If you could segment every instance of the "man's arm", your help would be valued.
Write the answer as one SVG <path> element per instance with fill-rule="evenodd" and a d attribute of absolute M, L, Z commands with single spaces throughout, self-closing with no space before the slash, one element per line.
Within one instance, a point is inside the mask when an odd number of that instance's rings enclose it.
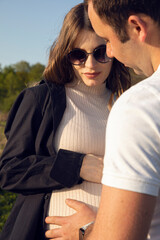
<path fill-rule="evenodd" d="M 95 224 L 94 225 L 93 230 L 89 236 L 86 235 L 85 240 L 142 240 L 146 240 L 147 235 L 153 214 L 156 201 L 156 197 L 151 196 L 146 194 L 142 194 L 134 192 L 113 188 L 103 185 L 100 205 Z"/>
<path fill-rule="evenodd" d="M 156 201 L 156 197 L 151 196 L 146 194 L 142 194 L 134 192 L 113 188 L 103 185 L 101 200 L 100 205 L 94 226 L 92 232 L 90 233 L 91 228 L 87 229 L 84 239 L 85 240 L 146 240 L 146 238 L 149 228 L 155 205 Z M 90 208 L 86 205 L 84 203 L 73 200 L 68 200 L 66 204 L 77 211 L 74 215 L 65 217 L 48 217 L 46 220 L 47 223 L 59 225 L 61 226 L 61 228 L 47 231 L 45 236 L 50 239 L 55 237 L 59 237 L 63 240 L 69 239 L 78 240 L 78 229 L 84 225 L 94 220 L 94 214 Z"/>

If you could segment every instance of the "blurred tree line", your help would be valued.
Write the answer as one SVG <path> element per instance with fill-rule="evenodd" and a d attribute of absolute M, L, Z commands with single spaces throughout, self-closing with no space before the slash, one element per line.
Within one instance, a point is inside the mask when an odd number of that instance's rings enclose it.
<path fill-rule="evenodd" d="M 25 61 L 21 61 L 13 65 L 10 65 L 3 68 L 2 69 L 0 64 L 0 112 L 8 112 L 10 109 L 15 100 L 18 95 L 22 90 L 23 89 L 29 86 L 35 82 L 37 82 L 41 80 L 43 71 L 44 71 L 45 66 L 39 63 L 32 65 Z M 136 84 L 139 80 L 143 79 L 143 77 L 140 77 L 135 74 L 134 74 L 133 70 L 130 70 L 130 71 L 132 78 L 132 84 Z"/>
<path fill-rule="evenodd" d="M 13 65 L 5 66 L 3 69 L 0 64 L 0 143 L 3 142 L 3 144 L 0 144 L 0 148 L 2 148 L 3 148 L 4 144 L 5 141 L 3 132 L 4 130 L 5 123 L 4 118 L 2 121 L 2 114 L 4 117 L 4 113 L 8 113 L 8 112 L 16 99 L 16 98 L 21 91 L 25 88 L 32 85 L 37 82 L 39 82 L 42 78 L 42 76 L 45 66 L 39 63 L 32 65 L 25 61 L 21 61 Z M 0 233 L 8 217 L 16 198 L 16 194 L 9 192 L 4 191 L 0 189 Z M 0 149 L 0 155 L 2 151 L 2 150 L 3 149 Z"/>
<path fill-rule="evenodd" d="M 37 82 L 41 80 L 43 71 L 44 71 L 45 66 L 39 63 L 32 65 L 25 61 L 21 61 L 13 65 L 10 65 L 3 68 L 2 68 L 0 64 L 0 112 L 8 112 L 19 93 L 25 88 L 31 84 L 35 82 Z"/>

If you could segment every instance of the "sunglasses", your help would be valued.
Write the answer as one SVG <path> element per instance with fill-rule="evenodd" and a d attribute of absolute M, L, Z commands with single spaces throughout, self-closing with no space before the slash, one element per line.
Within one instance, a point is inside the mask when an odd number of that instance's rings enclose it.
<path fill-rule="evenodd" d="M 84 50 L 77 48 L 74 49 L 70 52 L 69 52 L 67 56 L 69 61 L 72 63 L 70 64 L 77 65 L 81 65 L 85 63 L 87 59 L 90 54 L 93 54 L 93 56 L 97 62 L 102 63 L 106 63 L 112 61 L 112 59 L 107 56 L 106 51 L 106 45 L 101 45 L 97 47 L 92 51 L 94 52 L 88 53 Z"/>

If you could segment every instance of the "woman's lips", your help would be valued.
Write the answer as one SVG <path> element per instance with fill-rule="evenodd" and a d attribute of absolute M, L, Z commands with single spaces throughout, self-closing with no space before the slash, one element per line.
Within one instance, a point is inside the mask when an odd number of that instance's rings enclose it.
<path fill-rule="evenodd" d="M 100 73 L 101 72 L 88 73 L 89 72 L 83 74 L 87 77 L 87 78 L 92 79 L 96 78 Z"/>

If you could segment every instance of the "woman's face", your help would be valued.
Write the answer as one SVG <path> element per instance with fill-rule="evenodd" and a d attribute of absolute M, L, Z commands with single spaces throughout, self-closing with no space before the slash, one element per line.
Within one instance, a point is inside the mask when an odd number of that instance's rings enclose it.
<path fill-rule="evenodd" d="M 110 72 L 112 64 L 113 61 L 112 61 L 105 63 L 101 63 L 97 61 L 96 60 L 93 55 L 94 54 L 89 54 L 87 60 L 81 65 L 73 65 L 72 64 L 75 75 L 78 80 L 82 80 L 87 86 L 94 86 L 102 84 L 107 78 Z M 74 44 L 74 48 L 79 48 L 84 50 L 88 53 L 90 53 L 94 51 L 94 49 L 101 45 L 105 45 L 105 41 L 94 33 L 94 32 L 87 30 L 82 30 L 79 34 Z"/>

